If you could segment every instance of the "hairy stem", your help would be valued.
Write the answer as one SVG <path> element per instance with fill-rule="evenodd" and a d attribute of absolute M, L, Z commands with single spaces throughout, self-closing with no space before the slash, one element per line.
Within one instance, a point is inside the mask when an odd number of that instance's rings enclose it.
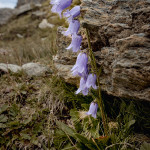
<path fill-rule="evenodd" d="M 89 32 L 87 28 L 86 29 L 86 33 L 88 41 L 89 53 L 91 61 L 92 72 L 96 74 L 97 78 L 98 90 L 98 103 L 101 113 L 102 121 L 105 135 L 108 135 L 108 131 L 107 118 L 106 116 L 104 104 L 102 99 L 101 90 L 99 75 L 99 73 L 96 62 L 92 49 L 91 45 Z"/>

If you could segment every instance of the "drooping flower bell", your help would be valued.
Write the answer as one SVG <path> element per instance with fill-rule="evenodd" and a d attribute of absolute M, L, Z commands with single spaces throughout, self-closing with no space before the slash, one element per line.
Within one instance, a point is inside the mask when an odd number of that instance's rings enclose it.
<path fill-rule="evenodd" d="M 94 87 L 92 88 L 97 89 L 96 82 L 96 75 L 94 74 L 89 74 L 87 80 L 86 84 L 87 88 Z"/>
<path fill-rule="evenodd" d="M 87 62 L 88 64 L 88 58 L 86 53 L 79 53 L 79 54 L 77 58 L 76 63 L 71 70 L 73 75 L 75 76 L 78 75 L 82 77 L 87 77 L 88 69 Z"/>
<path fill-rule="evenodd" d="M 81 77 L 80 82 L 80 86 L 78 90 L 77 89 L 76 94 L 80 93 L 80 91 L 83 95 L 87 95 L 89 90 L 88 89 L 86 86 L 86 78 L 85 77 Z"/>
<path fill-rule="evenodd" d="M 51 0 L 50 4 L 54 5 L 53 6 L 51 10 L 52 12 L 56 13 L 60 14 L 59 15 L 61 19 L 61 14 L 63 10 L 71 5 L 72 1 L 73 0 Z"/>
<path fill-rule="evenodd" d="M 66 32 L 65 30 L 63 33 L 65 36 L 76 34 L 77 34 L 80 27 L 80 22 L 77 20 L 71 20 L 69 24 L 69 26 Z"/>
<path fill-rule="evenodd" d="M 80 35 L 74 34 L 72 36 L 72 40 L 71 44 L 65 49 L 72 49 L 73 52 L 76 52 L 80 50 L 81 43 L 82 41 L 82 37 Z"/>
<path fill-rule="evenodd" d="M 89 111 L 85 114 L 89 115 L 93 115 L 91 116 L 95 118 L 97 117 L 97 114 L 98 104 L 94 102 L 93 101 L 90 105 Z"/>
<path fill-rule="evenodd" d="M 67 9 L 66 12 L 63 13 L 64 17 L 68 18 L 68 22 L 70 22 L 72 20 L 76 17 L 80 15 L 80 6 L 76 6 L 74 7 L 70 10 Z"/>

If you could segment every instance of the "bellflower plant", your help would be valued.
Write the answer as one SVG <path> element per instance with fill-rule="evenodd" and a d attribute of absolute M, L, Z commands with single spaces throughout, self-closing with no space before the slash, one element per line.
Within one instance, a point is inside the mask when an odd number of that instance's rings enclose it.
<path fill-rule="evenodd" d="M 86 53 L 85 52 L 81 52 L 79 53 L 77 58 L 76 63 L 71 70 L 73 75 L 81 77 L 80 81 L 80 85 L 77 91 L 76 90 L 76 94 L 81 93 L 84 95 L 88 95 L 89 91 L 89 90 L 91 87 L 95 89 L 97 89 L 96 82 L 97 80 L 98 88 L 98 92 L 99 98 L 98 104 L 94 102 L 91 103 L 89 110 L 87 113 L 88 115 L 92 115 L 92 117 L 96 118 L 96 117 L 98 106 L 99 105 L 102 117 L 102 120 L 105 134 L 107 135 L 108 131 L 106 130 L 108 129 L 107 122 L 104 110 L 104 107 L 101 95 L 101 91 L 99 78 L 97 78 L 99 75 L 99 71 L 98 71 L 96 62 L 92 49 L 90 41 L 90 37 L 89 32 L 86 28 L 86 33 L 88 41 L 88 47 L 87 52 L 90 58 L 90 60 L 91 68 L 89 70 L 88 67 L 88 57 Z M 62 33 L 66 36 L 71 36 L 72 40 L 71 44 L 65 49 L 72 49 L 73 52 L 77 52 L 80 51 L 81 44 L 82 40 L 82 36 L 78 34 L 79 28 L 80 28 L 80 24 L 78 20 L 75 20 L 75 17 L 79 16 L 80 12 L 80 6 L 76 6 L 71 9 L 72 10 L 67 9 L 63 14 L 64 17 L 66 17 L 69 24 L 69 26 L 67 30 Z M 71 5 L 72 1 L 73 0 L 50 0 L 52 1 L 49 3 L 53 5 L 51 11 L 59 14 L 60 18 L 61 18 L 62 11 Z M 92 74 L 89 72 L 90 70 L 91 69 L 92 73 Z"/>

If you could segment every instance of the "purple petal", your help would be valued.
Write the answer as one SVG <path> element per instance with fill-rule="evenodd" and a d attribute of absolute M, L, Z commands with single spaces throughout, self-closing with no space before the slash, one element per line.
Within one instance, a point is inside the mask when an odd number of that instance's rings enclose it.
<path fill-rule="evenodd" d="M 87 89 L 89 88 L 84 88 L 86 89 L 82 90 L 82 94 L 84 95 L 88 95 L 89 90 Z"/>
<path fill-rule="evenodd" d="M 77 34 L 80 27 L 80 22 L 77 20 L 72 20 L 70 23 L 68 28 L 67 31 L 66 31 L 62 33 L 66 36 L 70 35 Z"/>
<path fill-rule="evenodd" d="M 75 75 L 79 75 L 83 77 L 83 76 L 86 77 L 87 77 L 88 69 L 87 62 L 88 64 L 88 58 L 86 54 L 87 53 L 79 53 L 79 54 L 77 58 L 76 63 L 72 69 L 71 70 L 74 76 Z"/>
<path fill-rule="evenodd" d="M 64 11 L 64 16 L 67 17 L 68 19 L 68 21 L 70 21 L 76 17 L 80 14 L 80 6 L 76 6 L 74 7 L 69 11 L 68 9 L 65 13 Z M 68 17 L 69 17 L 70 18 L 68 18 Z"/>
<path fill-rule="evenodd" d="M 72 47 L 72 51 L 75 52 L 76 52 L 80 50 L 80 46 L 82 41 L 82 37 L 79 35 L 73 34 L 72 36 L 72 40 L 71 44 L 65 49 L 71 49 Z"/>
<path fill-rule="evenodd" d="M 81 76 L 80 82 L 80 86 L 78 90 L 76 91 L 76 95 L 77 94 L 81 92 L 82 92 L 83 95 L 87 95 L 88 93 L 88 88 L 86 86 L 86 78 L 82 77 Z"/>
<path fill-rule="evenodd" d="M 73 0 L 57 0 L 55 1 L 53 0 L 50 2 L 53 6 L 51 10 L 52 12 L 60 14 L 59 15 L 61 19 L 61 14 L 63 10 L 71 5 L 72 1 Z"/>
<path fill-rule="evenodd" d="M 96 75 L 95 74 L 93 75 L 94 74 L 89 74 L 87 80 L 86 84 L 87 88 L 94 87 L 92 88 L 97 89 L 96 82 Z"/>
<path fill-rule="evenodd" d="M 97 114 L 98 104 L 93 102 L 90 104 L 90 106 L 89 111 L 85 114 L 90 115 L 92 115 L 92 117 L 96 118 Z"/>

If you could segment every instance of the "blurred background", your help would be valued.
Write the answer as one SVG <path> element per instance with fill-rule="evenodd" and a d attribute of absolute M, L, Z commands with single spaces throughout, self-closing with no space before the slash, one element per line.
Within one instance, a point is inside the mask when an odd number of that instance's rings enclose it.
<path fill-rule="evenodd" d="M 0 62 L 3 63 L 8 63 L 21 65 L 32 61 L 38 61 L 42 60 L 43 64 L 45 62 L 48 63 L 51 61 L 52 56 L 56 51 L 55 39 L 56 37 L 56 31 L 57 27 L 65 23 L 64 19 L 60 20 L 59 18 L 56 14 L 52 14 L 50 10 L 52 8 L 49 4 L 50 0 L 0 0 Z M 44 58 L 44 62 L 43 61 Z"/>
<path fill-rule="evenodd" d="M 16 5 L 18 1 L 16 0 L 7 0 L 7 1 L 5 0 L 1 0 L 0 3 L 0 8 L 15 8 Z"/>

